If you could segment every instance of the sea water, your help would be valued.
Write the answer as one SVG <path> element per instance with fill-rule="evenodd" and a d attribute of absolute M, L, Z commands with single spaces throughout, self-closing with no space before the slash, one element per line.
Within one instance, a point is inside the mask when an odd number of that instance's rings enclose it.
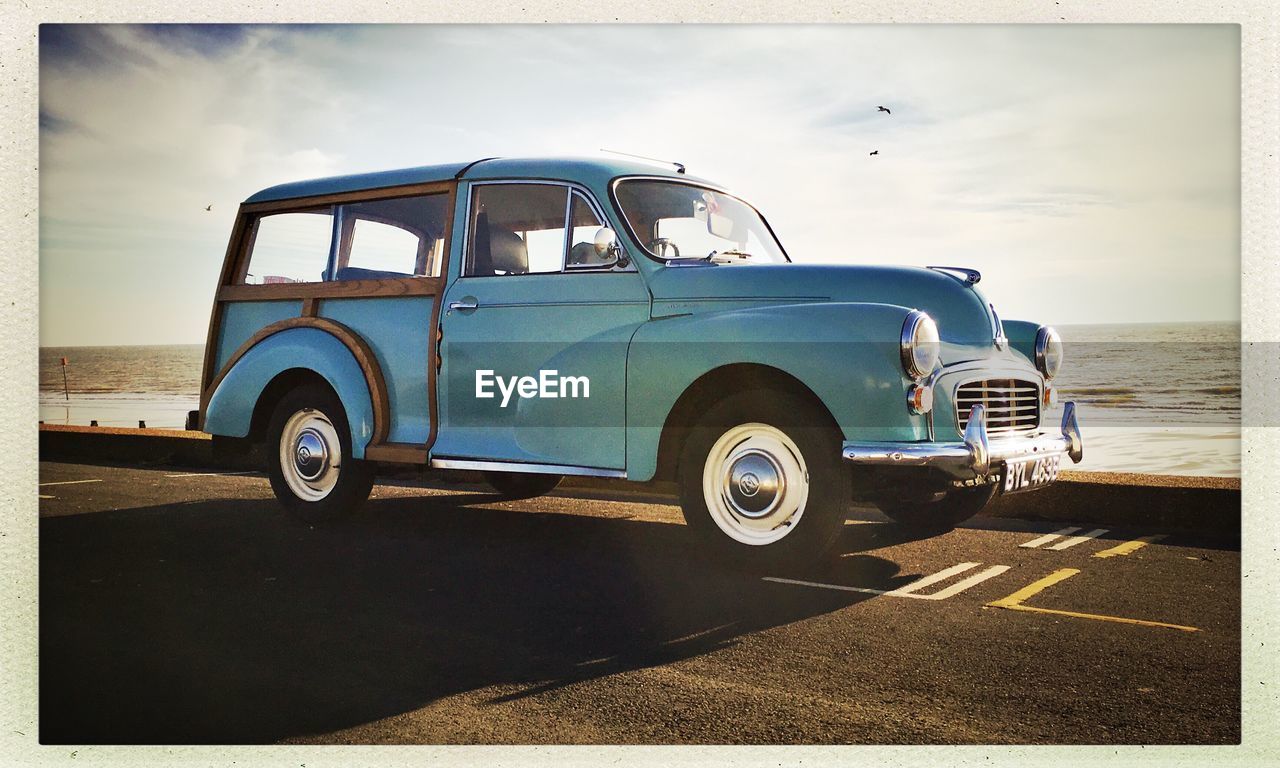
<path fill-rule="evenodd" d="M 1180 323 L 1062 326 L 1066 361 L 1055 383 L 1062 400 L 1075 400 L 1086 443 L 1085 460 L 1074 469 L 1239 477 L 1240 468 L 1241 369 L 1240 325 L 1233 323 Z M 136 427 L 141 419 L 149 427 L 182 429 L 187 412 L 198 407 L 203 345 L 197 345 L 143 346 L 40 348 L 40 418 L 49 423 Z M 61 358 L 68 358 L 66 394 Z"/>

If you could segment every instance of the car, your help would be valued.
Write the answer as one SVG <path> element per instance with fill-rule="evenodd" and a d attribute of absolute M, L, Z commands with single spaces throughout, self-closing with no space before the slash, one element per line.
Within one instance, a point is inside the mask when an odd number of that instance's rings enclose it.
<path fill-rule="evenodd" d="M 567 475 L 675 483 L 689 529 L 711 554 L 754 564 L 804 564 L 819 561 L 835 542 L 853 502 L 871 503 L 900 525 L 941 532 L 977 513 L 996 494 L 1041 489 L 1055 480 L 1065 459 L 1080 462 L 1084 445 L 1073 403 L 1058 404 L 1053 381 L 1063 357 L 1061 338 L 1050 326 L 1002 319 L 978 289 L 979 272 L 958 267 L 852 266 L 794 263 L 763 216 L 745 200 L 677 164 L 610 158 L 490 159 L 289 183 L 256 192 L 239 208 L 217 287 L 206 344 L 200 408 L 188 418 L 226 451 L 264 442 L 271 486 L 286 510 L 311 521 L 350 514 L 368 497 L 377 468 L 395 464 L 480 472 L 499 493 L 512 498 L 547 494 Z"/>

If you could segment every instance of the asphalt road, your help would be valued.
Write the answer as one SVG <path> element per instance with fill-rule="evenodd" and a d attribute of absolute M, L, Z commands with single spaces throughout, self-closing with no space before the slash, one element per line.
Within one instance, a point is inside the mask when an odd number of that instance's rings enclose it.
<path fill-rule="evenodd" d="M 751 574 L 709 564 L 688 540 L 677 508 L 642 498 L 622 501 L 560 496 L 505 503 L 477 488 L 380 485 L 360 516 L 315 528 L 283 516 L 263 475 L 43 463 L 40 479 L 40 740 L 56 743 L 1236 743 L 1240 733 L 1240 542 L 1142 530 L 1058 531 L 1067 525 L 981 518 L 942 536 L 912 541 L 874 512 L 854 509 L 836 557 L 803 573 Z"/>

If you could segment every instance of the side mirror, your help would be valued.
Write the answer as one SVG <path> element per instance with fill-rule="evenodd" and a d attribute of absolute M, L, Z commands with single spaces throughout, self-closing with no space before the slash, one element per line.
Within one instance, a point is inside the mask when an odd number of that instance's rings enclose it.
<path fill-rule="evenodd" d="M 615 232 L 608 227 L 601 227 L 595 234 L 593 240 L 596 253 L 606 263 L 612 262 L 617 266 L 624 267 L 628 265 L 629 259 L 618 240 Z"/>

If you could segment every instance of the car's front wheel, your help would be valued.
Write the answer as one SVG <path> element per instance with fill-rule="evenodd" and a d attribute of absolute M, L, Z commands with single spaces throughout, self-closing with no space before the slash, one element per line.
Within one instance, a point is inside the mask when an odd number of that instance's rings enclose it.
<path fill-rule="evenodd" d="M 802 567 L 817 562 L 834 544 L 846 518 L 850 494 L 850 476 L 840 459 L 840 435 L 826 415 L 807 401 L 784 392 L 745 392 L 720 401 L 708 411 L 686 440 L 680 467 L 681 505 L 687 524 L 713 553 L 752 567 Z"/>
<path fill-rule="evenodd" d="M 372 464 L 352 458 L 350 433 L 341 400 L 328 387 L 315 384 L 300 387 L 287 394 L 276 407 L 269 428 L 268 473 L 273 491 L 288 512 L 308 522 L 331 520 L 355 512 L 369 496 L 374 476 Z"/>

